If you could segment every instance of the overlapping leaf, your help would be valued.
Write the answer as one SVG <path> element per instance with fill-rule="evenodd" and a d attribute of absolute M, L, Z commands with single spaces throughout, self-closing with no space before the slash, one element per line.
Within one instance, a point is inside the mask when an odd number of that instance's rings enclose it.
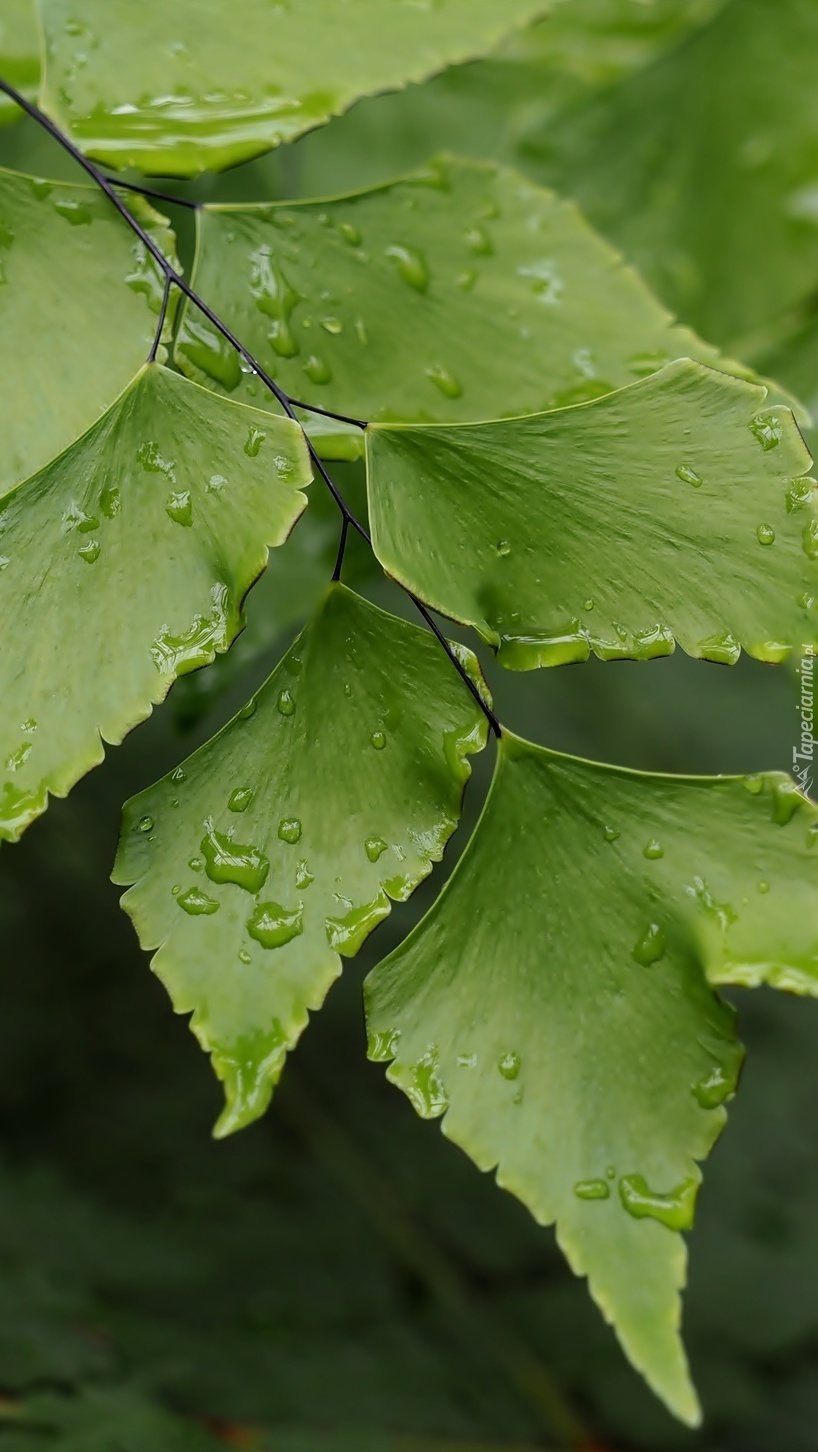
<path fill-rule="evenodd" d="M 755 352 L 757 335 L 813 294 L 818 266 L 818 97 L 814 83 L 814 59 L 818 46 L 818 12 L 812 0 L 731 0 L 690 40 L 613 88 L 531 130 L 524 143 L 525 160 L 546 180 L 576 197 L 594 222 L 626 252 L 667 302 L 687 320 L 725 347 Z"/>
<path fill-rule="evenodd" d="M 310 470 L 301 432 L 294 424 L 221 400 L 158 365 L 147 365 L 109 411 L 65 453 L 6 497 L 0 508 L 0 615 L 5 625 L 0 667 L 0 840 L 14 840 L 46 806 L 48 794 L 65 795 L 78 778 L 103 758 L 103 740 L 115 744 L 165 696 L 173 680 L 225 651 L 241 627 L 241 599 L 265 565 L 268 547 L 282 542 L 303 509 Z"/>
<path fill-rule="evenodd" d="M 165 0 L 161 6 L 135 9 L 129 0 L 39 0 L 46 40 L 45 107 L 86 150 L 111 164 L 182 176 L 233 165 L 292 138 L 346 109 L 360 96 L 397 87 L 487 51 L 516 26 L 523 25 L 549 9 L 548 0 L 508 0 L 500 13 L 491 0 L 437 0 L 433 6 L 411 0 L 301 0 L 297 7 L 260 0 L 236 0 L 227 25 L 220 0 Z"/>
<path fill-rule="evenodd" d="M 245 711 L 181 767 L 127 805 L 115 881 L 135 885 L 123 900 L 145 947 L 160 949 L 153 963 L 180 1013 L 193 1011 L 192 1027 L 224 1083 L 227 1103 L 216 1133 L 227 1134 L 261 1115 L 292 1047 L 340 971 L 339 953 L 351 957 L 390 909 L 390 899 L 404 901 L 428 872 L 457 824 L 469 755 L 485 743 L 485 718 L 432 636 L 373 607 L 339 584 L 328 591 L 321 609 Z"/>
<path fill-rule="evenodd" d="M 503 168 L 444 159 L 399 183 L 331 201 L 202 209 L 195 278 L 197 287 L 291 395 L 365 420 L 458 421 L 530 412 L 596 397 L 646 375 L 682 354 L 730 368 L 711 347 L 674 323 L 629 268 L 586 224 L 576 208 Z M 200 315 L 186 308 L 176 360 L 197 381 L 258 403 L 263 393 L 257 379 L 242 372 L 235 353 Z"/>
<path fill-rule="evenodd" d="M 412 935 L 371 974 L 366 984 L 371 1055 L 393 1063 L 388 1072 L 424 1117 L 444 1115 L 443 1131 L 527 1205 L 541 1223 L 556 1222 L 559 1241 L 575 1271 L 588 1276 L 592 1293 L 636 1366 L 678 1415 L 692 1422 L 698 1413 L 678 1335 L 678 1293 L 685 1276 L 685 1249 L 677 1232 L 690 1227 L 700 1175 L 695 1162 L 706 1155 L 724 1122 L 723 1102 L 733 1093 L 740 1059 L 730 1011 L 711 992 L 710 982 L 764 981 L 818 995 L 818 920 L 816 913 L 818 810 L 782 775 L 735 778 L 653 777 L 565 757 L 505 736 L 490 797 L 473 838 L 440 898 Z"/>
<path fill-rule="evenodd" d="M 33 95 L 37 87 L 40 73 L 39 40 L 37 21 L 34 9 L 34 0 L 4 0 L 0 22 L 0 76 L 26 95 Z M 0 95 L 0 125 L 18 119 L 21 111 L 4 95 Z"/>
<path fill-rule="evenodd" d="M 584 406 L 511 420 L 460 427 L 373 427 L 368 433 L 370 507 L 375 550 L 385 568 L 436 608 L 475 627 L 514 670 L 586 659 L 647 658 L 671 653 L 677 640 L 689 655 L 733 664 L 743 648 L 760 660 L 778 661 L 805 644 L 818 645 L 815 602 L 818 592 L 818 488 L 805 474 L 810 458 L 787 408 L 762 409 L 764 390 L 683 359 L 638 384 Z"/>
<path fill-rule="evenodd" d="M 90 425 L 130 381 L 150 351 L 163 289 L 158 267 L 97 188 L 53 183 L 0 170 L 0 438 L 0 495 L 54 457 Z M 138 197 L 131 200 L 132 211 L 167 255 L 172 258 L 176 241 L 162 218 Z"/>

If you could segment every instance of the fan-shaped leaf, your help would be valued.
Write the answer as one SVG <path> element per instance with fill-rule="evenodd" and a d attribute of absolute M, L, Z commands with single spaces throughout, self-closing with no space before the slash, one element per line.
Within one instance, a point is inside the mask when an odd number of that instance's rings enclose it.
<path fill-rule="evenodd" d="M 135 885 L 123 900 L 145 947 L 160 949 L 153 963 L 180 1013 L 193 1011 L 192 1028 L 224 1083 L 227 1103 L 215 1132 L 225 1135 L 263 1114 L 286 1057 L 341 970 L 339 955 L 352 956 L 396 901 L 406 900 L 438 859 L 457 824 L 470 754 L 485 745 L 485 718 L 431 635 L 384 613 L 340 585 L 333 585 L 320 610 L 247 708 L 180 768 L 127 804 L 115 881 Z"/>
<path fill-rule="evenodd" d="M 524 143 L 525 162 L 554 186 L 566 185 L 598 226 L 622 247 L 671 307 L 725 347 L 752 347 L 756 331 L 779 324 L 782 315 L 814 293 L 818 254 L 816 147 L 818 143 L 818 96 L 814 82 L 814 58 L 818 49 L 818 11 L 813 0 L 732 0 L 718 9 L 712 23 L 648 67 L 530 132 Z"/>
<path fill-rule="evenodd" d="M 818 517 L 815 481 L 802 477 L 811 460 L 787 408 L 760 411 L 765 391 L 683 359 L 644 381 L 587 405 L 519 419 L 461 427 L 372 427 L 368 432 L 370 507 L 375 550 L 387 570 L 437 609 L 474 626 L 500 653 L 500 661 L 515 670 L 587 659 L 647 658 L 671 653 L 677 640 L 689 655 L 733 664 L 743 647 L 760 660 L 781 661 L 794 648 L 818 641 L 815 608 L 818 585 Z"/>
<path fill-rule="evenodd" d="M 129 0 L 39 0 L 46 38 L 44 106 L 85 149 L 111 164 L 182 176 L 235 164 L 305 132 L 345 109 L 359 97 L 419 80 L 449 63 L 485 53 L 507 33 L 549 9 L 548 0 L 507 0 L 500 13 L 492 0 L 435 0 L 434 6 L 409 0 L 303 0 L 294 6 L 261 0 L 236 0 L 227 26 L 220 0 L 167 0 L 159 7 L 133 7 Z"/>
<path fill-rule="evenodd" d="M 240 601 L 265 564 L 268 547 L 282 542 L 303 509 L 311 470 L 298 426 L 222 400 L 157 365 L 147 365 L 112 408 L 63 455 L 11 493 L 0 508 L 0 614 L 6 629 L 0 668 L 0 840 L 14 840 L 47 805 L 47 794 L 65 795 L 78 778 L 103 758 L 103 740 L 115 744 L 161 700 L 176 677 L 207 662 L 228 646 L 241 627 Z"/>
<path fill-rule="evenodd" d="M 36 91 L 40 76 L 39 36 L 33 0 L 3 0 L 2 14 L 0 14 L 0 76 L 26 95 L 33 95 Z M 3 93 L 0 97 L 0 125 L 18 119 L 21 112 Z"/>
<path fill-rule="evenodd" d="M 374 420 L 463 421 L 552 408 L 605 394 L 684 354 L 718 365 L 719 355 L 687 330 L 676 326 L 635 275 L 587 225 L 576 209 L 507 169 L 442 158 L 414 178 L 333 201 L 202 209 L 195 278 L 197 287 L 289 392 L 358 418 Z M 186 308 L 176 361 L 198 381 L 259 403 L 260 384 L 240 371 L 238 358 L 200 314 Z"/>
<path fill-rule="evenodd" d="M 590 1289 L 633 1362 L 678 1415 L 693 1421 L 697 1410 L 678 1336 L 678 1291 L 685 1278 L 685 1248 L 677 1232 L 690 1226 L 700 1176 L 695 1162 L 706 1155 L 724 1122 L 722 1105 L 734 1089 L 740 1058 L 729 1009 L 714 996 L 707 982 L 761 977 L 801 992 L 818 993 L 818 926 L 815 910 L 817 811 L 785 777 L 700 778 L 650 776 L 564 757 L 507 736 L 502 739 L 494 785 L 475 835 L 438 901 L 415 931 L 366 980 L 371 1056 L 394 1061 L 388 1072 L 423 1116 L 443 1115 L 443 1131 L 527 1205 L 541 1223 L 556 1222 L 560 1244 L 576 1272 L 589 1276 Z"/>
<path fill-rule="evenodd" d="M 0 495 L 45 464 L 88 427 L 130 381 L 150 351 L 164 286 L 155 263 L 97 188 L 53 183 L 0 170 Z M 168 257 L 173 257 L 175 241 L 164 220 L 137 196 L 130 202 L 136 215 Z"/>

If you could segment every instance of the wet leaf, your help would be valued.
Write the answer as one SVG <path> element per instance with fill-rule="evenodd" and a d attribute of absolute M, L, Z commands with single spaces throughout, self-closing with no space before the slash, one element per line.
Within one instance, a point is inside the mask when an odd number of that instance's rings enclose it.
<path fill-rule="evenodd" d="M 289 1052 L 341 970 L 339 954 L 352 957 L 379 922 L 427 876 L 456 826 L 469 768 L 466 757 L 485 745 L 485 718 L 431 634 L 405 624 L 335 584 L 314 618 L 246 709 L 181 767 L 127 804 L 115 881 L 135 885 L 123 900 L 145 948 L 159 949 L 153 964 L 179 1012 L 194 1012 L 191 1026 L 224 1083 L 227 1105 L 215 1131 L 222 1136 L 251 1122 L 265 1110 Z"/>
<path fill-rule="evenodd" d="M 439 899 L 409 938 L 373 971 L 366 986 L 371 1057 L 392 1062 L 388 1074 L 424 1117 L 443 1116 L 443 1132 L 525 1203 L 540 1223 L 556 1222 L 558 1241 L 576 1273 L 582 1274 L 633 1363 L 677 1415 L 693 1423 L 699 1414 L 679 1337 L 679 1292 L 685 1280 L 686 1252 L 678 1232 L 691 1226 L 702 1160 L 724 1124 L 723 1103 L 733 1094 L 741 1058 L 730 1009 L 713 994 L 710 983 L 763 981 L 818 996 L 818 921 L 815 914 L 817 810 L 779 773 L 749 778 L 693 778 L 645 775 L 557 755 L 507 735 L 502 739 L 493 787 L 475 834 Z"/>
<path fill-rule="evenodd" d="M 148 355 L 154 337 L 163 288 L 159 272 L 146 251 L 98 188 L 52 183 L 0 169 L 0 441 L 0 495 L 54 457 L 90 426 L 128 383 Z M 168 257 L 174 258 L 175 238 L 163 219 L 140 198 L 132 199 L 134 213 Z"/>
<path fill-rule="evenodd" d="M 645 381 L 587 405 L 523 418 L 464 427 L 371 427 L 368 436 L 370 509 L 375 549 L 385 569 L 437 609 L 476 628 L 512 670 L 584 660 L 593 652 L 602 659 L 649 658 L 672 653 L 676 640 L 689 655 L 732 665 L 743 649 L 761 660 L 780 661 L 799 648 L 818 644 L 815 603 L 818 592 L 818 487 L 805 473 L 811 460 L 787 408 L 764 408 L 764 390 L 682 359 Z"/>
<path fill-rule="evenodd" d="M 0 614 L 6 625 L 0 667 L 0 840 L 14 840 L 46 807 L 49 793 L 63 797 L 81 776 L 104 758 L 103 742 L 115 744 L 165 696 L 174 678 L 208 662 L 227 648 L 241 627 L 241 600 L 266 563 L 267 547 L 282 543 L 303 508 L 311 470 L 298 426 L 222 400 L 157 365 L 149 365 L 89 432 L 51 464 L 6 496 L 0 509 Z"/>
<path fill-rule="evenodd" d="M 359 97 L 419 80 L 453 62 L 486 53 L 510 31 L 548 10 L 548 0 L 507 0 L 500 12 L 491 0 L 393 0 L 386 10 L 382 0 L 302 0 L 272 4 L 267 0 L 237 0 L 226 26 L 222 6 L 193 0 L 164 0 L 162 7 L 135 10 L 128 0 L 39 0 L 47 44 L 43 104 L 83 148 L 109 164 L 180 176 L 234 165 L 289 140 L 348 108 Z"/>
<path fill-rule="evenodd" d="M 576 208 L 507 169 L 443 158 L 404 181 L 330 201 L 202 209 L 195 284 L 290 394 L 361 419 L 440 422 L 482 419 L 552 408 L 597 397 L 653 372 L 681 354 L 730 369 L 717 352 L 674 322 L 622 260 L 589 228 Z M 263 405 L 264 391 L 201 315 L 187 308 L 177 347 L 177 362 L 197 382 Z"/>

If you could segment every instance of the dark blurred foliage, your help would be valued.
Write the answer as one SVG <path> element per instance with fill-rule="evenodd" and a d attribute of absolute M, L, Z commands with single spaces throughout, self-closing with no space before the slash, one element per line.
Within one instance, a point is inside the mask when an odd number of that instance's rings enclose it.
<path fill-rule="evenodd" d="M 303 1037 L 265 1121 L 223 1144 L 209 1138 L 221 1094 L 184 1021 L 173 1016 L 108 882 L 122 799 L 179 761 L 248 697 L 325 586 L 338 542 L 334 511 L 319 499 L 249 599 L 249 630 L 226 661 L 179 684 L 164 709 L 0 859 L 0 1452 L 214 1452 L 227 1445 L 269 1452 L 519 1452 L 584 1445 L 612 1452 L 813 1452 L 818 1446 L 818 1005 L 763 993 L 735 995 L 748 1056 L 742 1088 L 706 1173 L 692 1249 L 685 1332 L 707 1416 L 704 1432 L 691 1434 L 671 1421 L 627 1365 L 611 1334 L 545 1231 L 414 1111 L 366 1058 L 359 984 L 369 965 L 406 933 L 456 859 L 487 785 L 490 752 L 478 763 L 464 821 L 439 874 L 376 932 Z M 198 184 L 201 194 L 230 198 L 336 191 L 406 169 L 443 145 L 526 162 L 553 109 L 579 105 L 587 87 L 608 85 L 644 60 L 645 46 L 676 44 L 688 11 L 700 23 L 709 7 L 662 0 L 653 31 L 646 6 L 628 34 L 605 32 L 606 4 L 585 5 L 599 20 L 597 64 L 575 55 L 567 32 L 556 71 L 540 35 L 520 51 L 367 104 L 280 155 Z M 677 656 L 648 664 L 591 664 L 516 678 L 485 662 L 501 717 L 531 739 L 600 759 L 657 770 L 715 772 L 789 766 L 798 725 L 792 678 L 746 659 L 730 670 Z M 64 160 L 25 124 L 0 133 L 0 162 L 41 173 L 66 174 Z M 817 395 L 809 335 L 778 348 L 792 385 Z M 406 607 L 355 550 L 344 576 L 398 610 Z M 362 480 L 354 466 L 337 466 L 347 494 L 362 503 Z"/>

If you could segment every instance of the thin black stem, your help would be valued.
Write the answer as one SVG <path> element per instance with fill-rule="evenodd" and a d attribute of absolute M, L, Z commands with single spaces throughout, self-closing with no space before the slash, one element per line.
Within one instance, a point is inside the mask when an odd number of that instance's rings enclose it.
<path fill-rule="evenodd" d="M 115 189 L 120 183 L 114 183 L 91 161 L 49 117 L 7 82 L 0 78 L 0 92 L 4 93 L 52 137 L 91 178 L 105 195 L 154 260 L 163 276 L 165 284 L 160 322 L 154 344 L 154 353 L 158 346 L 171 288 L 174 284 L 234 349 L 280 404 L 287 416 L 301 427 L 311 461 L 327 487 L 342 515 L 342 545 L 351 526 L 371 548 L 373 543 L 367 530 L 350 509 L 334 482 L 296 414 L 294 401 L 272 378 L 232 331 L 168 260 L 146 228 L 139 223 Z M 499 738 L 502 733 L 499 722 L 428 609 L 407 587 L 403 588 L 438 641 L 485 716 L 495 736 Z M 319 408 L 314 411 L 367 427 L 363 423 L 332 414 Z M 310 405 L 298 404 L 308 410 Z"/>
<path fill-rule="evenodd" d="M 335 566 L 332 577 L 333 582 L 340 580 L 348 536 L 349 526 L 349 520 L 344 516 L 342 523 L 339 547 Z"/>
<path fill-rule="evenodd" d="M 154 363 L 160 345 L 167 315 L 171 289 L 173 284 L 171 274 L 165 274 L 163 293 L 157 325 L 148 361 Z"/>
<path fill-rule="evenodd" d="M 105 177 L 116 188 L 127 190 L 170 205 L 175 205 L 192 210 L 197 211 L 201 208 L 202 204 L 196 200 L 175 196 L 160 190 L 154 189 L 139 183 L 134 183 L 115 178 Z"/>
<path fill-rule="evenodd" d="M 293 407 L 349 424 L 363 431 L 369 426 L 367 422 L 316 405 L 291 398 Z"/>

